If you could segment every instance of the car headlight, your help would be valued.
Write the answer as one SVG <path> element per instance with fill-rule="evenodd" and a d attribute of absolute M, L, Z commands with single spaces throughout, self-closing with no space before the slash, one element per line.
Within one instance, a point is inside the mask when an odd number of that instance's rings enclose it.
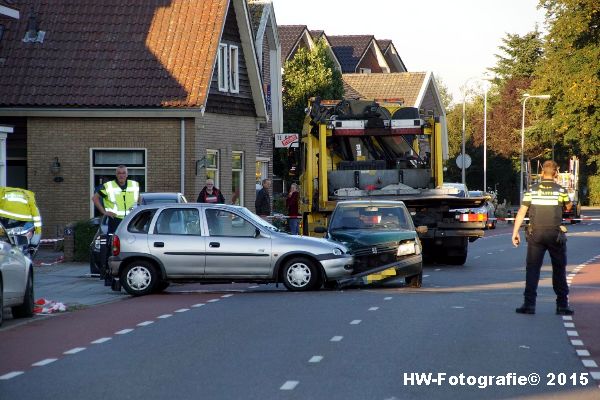
<path fill-rule="evenodd" d="M 334 248 L 332 251 L 334 255 L 339 256 L 343 254 L 342 250 L 338 248 Z"/>
<path fill-rule="evenodd" d="M 406 255 L 415 254 L 416 252 L 416 246 L 415 242 L 411 241 L 409 242 L 402 243 L 398 246 L 397 255 L 398 256 L 402 256 Z"/>

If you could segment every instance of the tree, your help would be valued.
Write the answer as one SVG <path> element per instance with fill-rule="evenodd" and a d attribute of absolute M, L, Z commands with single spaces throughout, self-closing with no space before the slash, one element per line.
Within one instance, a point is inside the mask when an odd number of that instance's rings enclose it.
<path fill-rule="evenodd" d="M 343 95 L 343 83 L 340 71 L 335 68 L 334 63 L 327 51 L 325 40 L 320 40 L 312 50 L 302 48 L 295 54 L 294 58 L 284 63 L 283 84 L 284 131 L 289 132 L 301 132 L 304 119 L 304 112 L 309 98 L 318 96 L 328 99 L 341 99 Z"/>
<path fill-rule="evenodd" d="M 596 0 L 541 0 L 540 5 L 546 9 L 546 17 L 549 30 L 545 46 L 545 56 L 536 71 L 536 77 L 533 87 L 536 93 L 543 93 L 552 95 L 551 101 L 542 107 L 550 118 L 542 126 L 545 137 L 581 152 L 587 159 L 587 164 L 596 164 L 596 168 L 600 173 L 600 62 L 600 3 Z"/>
<path fill-rule="evenodd" d="M 505 55 L 496 54 L 497 65 L 488 69 L 496 74 L 496 83 L 500 84 L 513 79 L 528 78 L 532 76 L 543 54 L 543 42 L 541 34 L 537 29 L 522 36 L 515 34 L 508 34 L 502 40 L 503 44 L 499 48 Z"/>
<path fill-rule="evenodd" d="M 436 83 L 439 93 L 442 104 L 443 105 L 445 110 L 448 111 L 451 103 L 453 102 L 453 98 L 449 90 L 443 80 L 439 76 L 435 76 Z"/>

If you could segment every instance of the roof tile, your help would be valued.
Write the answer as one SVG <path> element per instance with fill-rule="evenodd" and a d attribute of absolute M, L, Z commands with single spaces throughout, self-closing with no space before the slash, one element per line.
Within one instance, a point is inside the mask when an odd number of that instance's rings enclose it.
<path fill-rule="evenodd" d="M 228 0 L 207 0 L 199 1 L 177 0 L 59 0 L 48 1 L 24 0 L 17 3 L 22 11 L 22 19 L 5 22 L 8 28 L 0 45 L 0 57 L 6 60 L 0 67 L 0 106 L 48 106 L 111 107 L 125 105 L 129 107 L 197 107 L 204 106 L 218 44 L 228 5 Z M 40 29 L 47 32 L 43 43 L 22 43 L 29 18 L 29 11 L 34 3 L 38 5 L 37 14 Z"/>
<path fill-rule="evenodd" d="M 374 74 L 343 74 L 342 76 L 346 97 L 365 99 L 371 100 L 376 99 L 402 99 L 404 104 L 408 106 L 414 106 L 425 79 L 426 77 L 426 72 L 404 72 L 402 73 Z"/>

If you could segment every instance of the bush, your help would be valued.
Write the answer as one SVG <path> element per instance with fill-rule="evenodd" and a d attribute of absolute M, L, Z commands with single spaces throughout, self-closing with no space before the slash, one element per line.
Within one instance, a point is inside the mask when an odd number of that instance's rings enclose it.
<path fill-rule="evenodd" d="M 600 205 L 600 176 L 596 175 L 597 176 L 589 176 L 587 182 L 587 186 L 588 190 L 587 195 L 589 199 L 589 206 L 596 206 Z"/>
<path fill-rule="evenodd" d="M 76 222 L 73 229 L 74 239 L 74 261 L 89 261 L 90 257 L 89 247 L 92 240 L 98 228 L 98 226 L 92 224 L 91 220 L 85 220 Z"/>

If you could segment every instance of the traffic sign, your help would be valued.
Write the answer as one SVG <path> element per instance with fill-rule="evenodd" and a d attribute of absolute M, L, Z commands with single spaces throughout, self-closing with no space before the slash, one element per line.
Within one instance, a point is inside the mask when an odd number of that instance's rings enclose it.
<path fill-rule="evenodd" d="M 470 167 L 472 161 L 470 156 L 467 154 L 466 153 L 464 159 L 465 157 L 464 168 L 466 169 Z M 456 163 L 459 168 L 462 168 L 463 166 L 463 159 L 462 154 L 460 155 L 458 155 L 456 159 Z"/>

